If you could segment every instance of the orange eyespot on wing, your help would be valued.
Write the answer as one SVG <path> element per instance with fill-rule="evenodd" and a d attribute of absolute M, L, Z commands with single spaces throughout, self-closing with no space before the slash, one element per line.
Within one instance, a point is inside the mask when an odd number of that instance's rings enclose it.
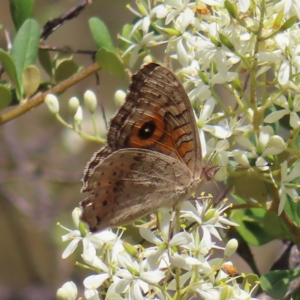
<path fill-rule="evenodd" d="M 156 64 L 152 63 L 145 66 L 136 74 L 132 77 L 132 81 L 125 103 L 111 122 L 111 126 L 108 135 L 108 144 L 111 149 L 116 150 L 126 148 L 144 148 L 174 157 L 186 164 L 192 173 L 199 173 L 201 166 L 201 150 L 198 132 L 191 105 L 187 95 L 182 85 L 171 70 Z"/>

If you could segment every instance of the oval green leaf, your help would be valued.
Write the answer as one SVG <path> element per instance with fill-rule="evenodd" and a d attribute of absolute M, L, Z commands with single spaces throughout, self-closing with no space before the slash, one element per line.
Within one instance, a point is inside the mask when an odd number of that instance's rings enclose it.
<path fill-rule="evenodd" d="M 288 228 L 283 221 L 278 215 L 277 213 L 268 211 L 265 215 L 264 220 L 264 228 L 267 233 L 274 238 L 283 239 L 293 240 L 293 237 Z"/>
<path fill-rule="evenodd" d="M 98 49 L 102 48 L 106 48 L 108 50 L 112 52 L 115 52 L 115 48 L 112 41 L 111 37 L 107 28 L 103 21 L 96 17 L 93 17 L 89 19 L 89 25 L 93 39 Z"/>
<path fill-rule="evenodd" d="M 258 246 L 263 245 L 274 239 L 268 235 L 265 231 L 263 227 L 263 217 L 265 213 L 265 209 L 261 208 L 251 208 L 253 209 L 237 210 L 233 210 L 230 216 L 230 219 L 240 225 L 235 228 L 237 231 L 247 243 L 254 246 Z"/>
<path fill-rule="evenodd" d="M 1 110 L 6 107 L 11 103 L 12 99 L 12 95 L 10 89 L 3 85 L 0 85 L 0 110 Z"/>
<path fill-rule="evenodd" d="M 17 96 L 20 101 L 21 98 L 21 92 L 20 85 L 18 80 L 16 68 L 14 62 L 12 58 L 8 53 L 1 49 L 0 50 L 0 61 L 2 65 L 4 70 L 12 81 L 16 88 Z"/>
<path fill-rule="evenodd" d="M 269 295 L 277 299 L 282 299 L 285 295 L 288 290 L 290 282 L 295 279 L 299 277 L 300 277 L 300 269 L 298 268 L 299 269 L 289 270 L 278 270 L 269 272 L 260 277 L 261 286 L 264 291 Z"/>
<path fill-rule="evenodd" d="M 30 16 L 32 11 L 33 5 L 33 0 L 9 0 L 10 7 L 10 11 L 16 30 L 18 31 L 21 26 Z"/>
<path fill-rule="evenodd" d="M 30 65 L 34 65 L 38 54 L 39 44 L 40 29 L 38 23 L 32 19 L 27 19 L 24 23 L 19 30 L 13 43 L 12 52 L 12 56 L 14 60 L 16 68 L 18 79 L 21 84 L 22 74 L 25 67 Z"/>
<path fill-rule="evenodd" d="M 38 57 L 39 61 L 44 69 L 51 78 L 53 75 L 53 71 L 51 58 L 49 52 L 50 51 L 39 49 L 38 53 Z"/>
<path fill-rule="evenodd" d="M 40 72 L 38 68 L 35 66 L 28 66 L 23 70 L 22 77 L 22 81 L 24 89 L 26 95 L 26 99 L 29 99 L 37 90 L 40 84 L 41 78 Z"/>
<path fill-rule="evenodd" d="M 55 80 L 56 82 L 60 82 L 69 78 L 73 75 L 78 72 L 78 67 L 73 60 L 66 60 L 59 64 L 59 65 L 55 71 Z"/>
<path fill-rule="evenodd" d="M 125 74 L 124 67 L 121 61 L 117 55 L 113 52 L 109 51 L 104 48 L 103 48 L 99 50 L 98 51 L 96 55 L 96 61 L 100 67 L 106 70 L 111 73 L 111 74 L 116 75 L 121 78 L 124 78 Z"/>
<path fill-rule="evenodd" d="M 249 170 L 244 172 L 243 172 L 241 176 L 232 176 L 228 178 L 227 182 L 227 186 L 230 187 L 232 192 L 246 201 L 252 201 L 254 200 L 264 205 L 266 203 L 268 195 L 268 191 L 265 183 L 256 176 Z"/>

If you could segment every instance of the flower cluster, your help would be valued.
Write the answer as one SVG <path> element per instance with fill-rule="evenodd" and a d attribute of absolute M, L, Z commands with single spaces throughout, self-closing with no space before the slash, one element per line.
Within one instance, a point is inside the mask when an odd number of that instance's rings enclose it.
<path fill-rule="evenodd" d="M 278 1 L 274 6 L 272 1 L 259 0 L 252 6 L 248 0 L 231 1 L 217 0 L 190 1 L 186 0 L 141 1 L 137 1 L 137 9 L 128 7 L 138 18 L 135 24 L 125 25 L 132 30 L 123 31 L 122 41 L 128 46 L 122 48 L 124 57 L 130 57 L 128 61 L 131 68 L 139 58 L 154 60 L 151 48 L 159 45 L 164 50 L 165 58 L 169 63 L 176 61 L 179 66 L 176 73 L 183 83 L 196 112 L 202 148 L 204 156 L 214 154 L 214 162 L 223 167 L 216 175 L 216 180 L 226 180 L 231 174 L 224 169 L 230 161 L 246 168 L 253 167 L 258 177 L 267 182 L 275 182 L 275 186 L 282 186 L 284 175 L 278 176 L 283 160 L 277 157 L 283 153 L 290 153 L 288 168 L 300 155 L 296 142 L 300 126 L 299 116 L 300 56 L 299 1 Z M 284 140 L 279 132 L 285 116 L 290 120 L 286 125 L 291 131 L 291 139 Z M 290 193 L 289 197 L 295 201 L 299 198 L 297 193 Z M 277 213 L 281 213 L 284 203 L 281 203 Z M 260 174 L 269 171 L 269 176 Z"/>
<path fill-rule="evenodd" d="M 147 1 L 138 0 L 136 9 L 129 7 L 136 17 L 134 24 L 126 24 L 122 32 L 120 52 L 126 65 L 133 67 L 143 60 L 147 62 L 155 60 L 152 49 L 157 46 L 162 49 L 168 66 L 176 66 L 176 74 L 184 86 L 194 109 L 204 158 L 219 166 L 215 179 L 227 182 L 233 192 L 237 191 L 234 179 L 244 170 L 251 170 L 251 176 L 265 188 L 264 192 L 247 194 L 252 188 L 244 190 L 242 196 L 237 193 L 249 207 L 268 207 L 265 202 L 273 200 L 272 211 L 277 210 L 279 215 L 284 211 L 286 204 L 290 205 L 299 200 L 300 153 L 299 148 L 300 120 L 299 116 L 300 56 L 300 1 L 278 0 L 275 5 L 273 1 L 257 0 L 254 4 L 247 0 L 206 0 L 200 1 L 178 0 Z M 227 270 L 235 267 L 228 260 L 237 248 L 237 240 L 230 240 L 224 249 L 216 244 L 214 240 L 222 240 L 217 229 L 236 225 L 224 216 L 224 204 L 214 208 L 204 201 L 195 205 L 183 202 L 175 216 L 168 211 L 160 211 L 157 216 L 157 227 L 154 231 L 142 226 L 139 230 L 141 239 L 130 244 L 122 240 L 125 232 L 119 228 L 116 234 L 110 230 L 91 235 L 78 220 L 79 211 L 75 210 L 77 230 L 70 231 L 63 239 L 71 242 L 62 255 L 66 259 L 76 248 L 80 241 L 83 245 L 82 259 L 93 274 L 84 280 L 86 299 L 100 299 L 105 295 L 107 299 L 189 299 L 199 296 L 203 299 L 252 299 L 256 285 L 245 277 L 242 286 L 237 284 L 236 276 Z M 57 293 L 59 299 L 77 299 L 77 287 L 68 281 Z M 298 222 L 293 220 L 294 214 L 286 212 L 284 220 L 289 228 Z M 59 108 L 54 99 L 49 96 L 48 106 L 57 116 Z M 75 123 L 80 123 L 83 112 L 73 109 Z M 124 93 L 118 91 L 115 98 L 118 105 L 124 100 Z M 214 250 L 223 251 L 221 257 L 212 256 Z M 293 227 L 290 234 L 299 232 Z M 95 105 L 88 110 L 93 114 Z M 72 105 L 78 106 L 76 101 L 72 99 Z M 244 171 L 245 177 L 250 172 Z"/>
<path fill-rule="evenodd" d="M 242 287 L 236 282 L 237 271 L 233 274 L 227 273 L 228 266 L 234 268 L 228 259 L 234 254 L 237 248 L 237 242 L 234 238 L 228 242 L 224 248 L 216 245 L 212 240 L 212 236 L 221 241 L 217 228 L 226 229 L 227 226 L 235 226 L 236 224 L 226 219 L 223 215 L 225 201 L 218 208 L 211 208 L 206 200 L 204 203 L 196 202 L 196 208 L 189 202 L 182 202 L 180 213 L 173 218 L 172 213 L 168 210 L 163 210 L 158 213 L 157 222 L 158 228 L 154 231 L 146 227 L 141 227 L 139 240 L 144 240 L 142 244 L 148 244 L 146 249 L 141 244 L 133 245 L 122 240 L 123 230 L 119 229 L 116 234 L 112 230 L 107 230 L 94 234 L 86 231 L 83 224 L 79 222 L 80 209 L 76 208 L 73 212 L 74 223 L 78 229 L 72 230 L 62 227 L 69 232 L 61 238 L 65 241 L 71 241 L 61 256 L 65 259 L 75 251 L 80 242 L 83 246 L 83 251 L 81 256 L 85 264 L 85 268 L 90 270 L 93 275 L 87 276 L 83 282 L 85 289 L 84 295 L 86 299 L 101 299 L 101 295 L 106 295 L 106 299 L 179 299 L 187 299 L 197 295 L 205 299 L 220 299 L 227 294 L 231 295 L 231 299 L 252 299 L 251 294 L 258 284 L 252 282 Z M 57 299 L 77 299 L 77 286 L 72 282 L 68 282 L 57 290 Z M 222 257 L 211 257 L 214 249 L 223 251 Z M 175 229 L 179 223 L 182 229 L 178 233 Z M 201 224 L 202 234 L 198 231 Z"/>

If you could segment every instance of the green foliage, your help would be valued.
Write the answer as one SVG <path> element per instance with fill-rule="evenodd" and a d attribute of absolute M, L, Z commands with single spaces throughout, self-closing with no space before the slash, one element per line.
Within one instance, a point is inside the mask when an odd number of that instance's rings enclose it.
<path fill-rule="evenodd" d="M 235 222 L 240 225 L 236 229 L 238 232 L 247 243 L 254 246 L 260 246 L 269 242 L 274 239 L 265 231 L 263 221 L 266 210 L 262 208 L 248 208 L 243 210 L 234 210 L 231 215 L 231 220 Z"/>
<path fill-rule="evenodd" d="M 96 61 L 101 67 L 109 72 L 114 75 L 116 75 L 122 78 L 125 76 L 124 67 L 118 56 L 115 53 L 110 51 L 105 48 L 100 48 L 102 49 L 99 49 L 96 55 Z"/>
<path fill-rule="evenodd" d="M 11 103 L 12 99 L 12 95 L 10 89 L 6 86 L 1 84 L 0 87 L 0 110 L 6 107 Z"/>
<path fill-rule="evenodd" d="M 99 50 L 96 55 L 96 62 L 104 69 L 110 72 L 111 74 L 116 75 L 122 78 L 125 76 L 124 68 L 123 64 L 117 55 L 111 37 L 107 28 L 103 21 L 96 17 L 94 17 L 89 19 L 89 24 L 93 39 L 95 43 Z"/>
<path fill-rule="evenodd" d="M 19 30 L 17 34 L 13 43 L 12 54 L 16 70 L 19 83 L 22 88 L 23 93 L 23 88 L 21 84 L 22 80 L 22 75 L 23 71 L 27 66 L 35 64 L 38 53 L 40 32 L 40 27 L 36 21 L 32 19 L 27 19 L 23 24 Z"/>
<path fill-rule="evenodd" d="M 98 49 L 104 48 L 109 51 L 114 52 L 115 52 L 115 48 L 112 41 L 111 37 L 107 28 L 103 21 L 96 17 L 94 17 L 89 19 L 89 24 L 91 33 L 94 41 Z"/>
<path fill-rule="evenodd" d="M 29 18 L 30 18 L 34 3 L 34 0 L 9 0 L 11 14 L 16 30 L 18 31 L 24 22 Z"/>
<path fill-rule="evenodd" d="M 60 82 L 70 77 L 75 74 L 78 70 L 78 67 L 76 63 L 72 60 L 67 59 L 63 61 L 62 61 L 55 70 L 54 79 L 55 77 L 55 82 Z"/>
<path fill-rule="evenodd" d="M 288 290 L 289 285 L 291 281 L 299 277 L 300 277 L 300 269 L 295 269 L 293 270 L 278 270 L 265 273 L 264 275 L 260 277 L 261 286 L 264 291 L 269 295 L 277 299 L 281 299 L 284 297 Z"/>
<path fill-rule="evenodd" d="M 26 66 L 23 71 L 22 74 L 22 82 L 26 97 L 26 99 L 29 99 L 37 90 L 40 84 L 41 77 L 40 72 L 40 71 L 36 66 L 32 65 L 33 66 Z"/>
<path fill-rule="evenodd" d="M 13 60 L 12 56 L 6 52 L 4 50 L 0 49 L 0 60 L 4 70 L 10 78 L 15 86 L 17 93 L 18 98 L 20 99 L 21 95 L 20 83 L 19 82 L 17 74 L 16 67 Z"/>

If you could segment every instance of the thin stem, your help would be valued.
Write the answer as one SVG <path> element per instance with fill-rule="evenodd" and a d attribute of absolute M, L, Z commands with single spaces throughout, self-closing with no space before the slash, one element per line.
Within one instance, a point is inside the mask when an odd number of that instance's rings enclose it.
<path fill-rule="evenodd" d="M 80 130 L 78 130 L 75 125 L 76 124 L 71 125 L 66 122 L 61 117 L 59 114 L 56 114 L 56 117 L 59 122 L 66 127 L 71 130 L 73 130 L 77 133 L 83 138 L 87 140 L 98 142 L 103 144 L 107 141 L 106 140 L 101 138 L 97 136 L 93 136 L 86 134 Z"/>
<path fill-rule="evenodd" d="M 97 126 L 96 119 L 94 114 L 91 115 L 93 128 L 94 134 L 96 137 L 99 137 L 99 134 Z"/>
<path fill-rule="evenodd" d="M 43 93 L 39 93 L 34 96 L 30 99 L 24 104 L 17 107 L 1 115 L 0 116 L 0 124 L 4 124 L 28 112 L 43 103 L 45 98 L 47 94 L 60 94 L 72 86 L 83 80 L 83 79 L 100 70 L 101 68 L 96 62 L 94 64 L 84 69 L 80 72 L 74 75 L 70 78 L 60 83 L 47 91 Z"/>

